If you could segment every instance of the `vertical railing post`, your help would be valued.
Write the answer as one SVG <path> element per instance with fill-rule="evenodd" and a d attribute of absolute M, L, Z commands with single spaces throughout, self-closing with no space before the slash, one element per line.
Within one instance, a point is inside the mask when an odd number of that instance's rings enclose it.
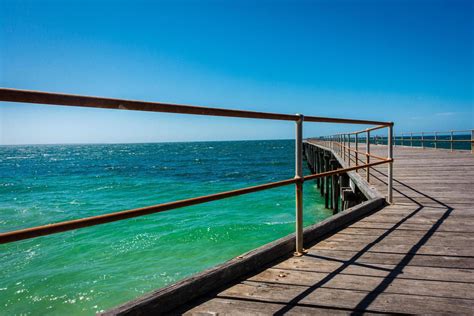
<path fill-rule="evenodd" d="M 296 238 L 295 243 L 296 245 L 295 256 L 303 256 L 303 180 L 302 157 L 302 146 L 303 124 L 304 116 L 298 113 L 299 118 L 296 122 L 295 141 L 295 177 L 298 181 L 295 183 L 296 189 L 296 205 L 295 209 L 296 221 L 295 225 L 296 233 L 295 232 Z"/>
<path fill-rule="evenodd" d="M 453 152 L 453 131 L 451 131 L 450 134 L 450 151 Z"/>
<path fill-rule="evenodd" d="M 474 153 L 474 130 L 471 130 L 471 153 Z"/>
<path fill-rule="evenodd" d="M 339 135 L 340 143 L 340 156 L 343 157 L 343 141 L 342 134 Z"/>
<path fill-rule="evenodd" d="M 366 132 L 366 163 L 369 164 L 370 162 L 370 132 L 368 129 Z M 366 181 L 369 182 L 370 180 L 370 169 L 368 166 L 366 169 Z"/>
<path fill-rule="evenodd" d="M 339 153 L 340 157 L 342 154 L 342 146 L 340 133 L 337 137 L 338 141 L 338 145 Z"/>
<path fill-rule="evenodd" d="M 346 161 L 346 134 L 343 134 L 341 135 L 342 139 L 342 160 Z"/>
<path fill-rule="evenodd" d="M 342 160 L 345 160 L 345 156 L 344 158 L 345 152 L 345 147 L 344 149 L 345 143 L 344 134 L 341 134 L 341 154 Z"/>
<path fill-rule="evenodd" d="M 434 148 L 437 149 L 437 132 L 434 132 Z"/>
<path fill-rule="evenodd" d="M 346 161 L 346 134 L 342 134 L 343 140 L 343 160 Z"/>
<path fill-rule="evenodd" d="M 339 155 L 341 155 L 341 149 L 342 151 L 341 145 L 341 141 L 340 134 L 336 134 L 336 144 Z"/>
<path fill-rule="evenodd" d="M 348 138 L 348 165 L 350 168 L 351 164 L 351 134 L 347 134 Z"/>
<path fill-rule="evenodd" d="M 358 147 L 359 149 L 358 144 L 358 133 L 356 133 L 355 136 L 355 165 L 358 166 Z M 355 171 L 358 172 L 358 169 Z"/>
<path fill-rule="evenodd" d="M 387 181 L 388 185 L 387 184 L 388 196 L 388 203 L 392 204 L 393 202 L 393 162 L 389 162 L 388 167 L 387 173 L 388 177 Z M 392 124 L 388 126 L 388 136 L 387 141 L 388 153 L 388 157 L 389 159 L 393 159 L 393 143 L 392 139 L 393 135 L 393 123 L 390 123 Z"/>

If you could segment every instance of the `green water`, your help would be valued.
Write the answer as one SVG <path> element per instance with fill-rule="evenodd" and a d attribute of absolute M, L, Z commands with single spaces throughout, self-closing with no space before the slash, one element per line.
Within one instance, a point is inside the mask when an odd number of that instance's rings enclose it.
<path fill-rule="evenodd" d="M 96 226 L 0 246 L 0 313 L 6 315 L 32 314 L 36 315 L 91 314 L 110 308 L 225 261 L 294 231 L 294 185 L 128 220 Z M 0 146 L 0 226 L 2 232 L 54 222 L 101 214 L 213 193 L 290 178 L 294 177 L 294 142 L 288 140 L 276 141 L 256 141 L 143 144 Z M 323 202 L 312 183 L 306 183 L 304 189 L 304 222 L 306 226 L 318 222 L 332 214 L 323 207 Z"/>

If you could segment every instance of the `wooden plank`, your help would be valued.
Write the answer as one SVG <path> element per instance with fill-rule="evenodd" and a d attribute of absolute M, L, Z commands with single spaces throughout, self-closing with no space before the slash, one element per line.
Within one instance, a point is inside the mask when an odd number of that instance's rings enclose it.
<path fill-rule="evenodd" d="M 378 243 L 372 246 L 368 251 L 375 252 L 389 253 L 412 254 L 438 255 L 445 256 L 457 256 L 472 257 L 473 253 L 472 247 L 468 247 L 460 245 L 438 246 L 423 245 L 418 248 L 414 249 L 413 245 L 409 244 L 399 244 L 392 242 L 388 242 L 386 243 Z M 367 243 L 354 241 L 352 242 L 328 241 L 323 241 L 312 247 L 315 249 L 334 249 L 356 251 L 361 251 L 367 248 Z"/>
<path fill-rule="evenodd" d="M 285 315 L 348 315 L 353 314 L 356 310 L 335 307 L 329 308 L 314 306 L 309 306 L 299 305 L 289 306 L 285 304 L 273 302 L 266 302 L 256 301 L 249 299 L 243 299 L 221 298 L 217 297 L 206 301 L 203 301 L 201 305 L 194 306 L 189 309 L 185 307 L 182 311 L 178 310 L 175 314 L 192 315 L 240 315 L 244 316 L 253 315 L 273 315 L 282 310 L 289 308 Z M 367 315 L 380 315 L 377 313 L 363 313 Z"/>
<path fill-rule="evenodd" d="M 368 228 L 360 228 L 348 227 L 339 233 L 338 235 L 355 235 L 376 236 L 380 236 L 384 234 L 389 233 L 391 237 L 415 237 L 419 238 L 426 234 L 426 230 L 403 230 L 397 229 L 393 231 L 389 231 L 388 229 Z M 474 235 L 470 232 L 454 232 L 436 231 L 433 235 L 434 237 L 445 238 L 465 238 L 469 240 L 474 241 Z M 352 238 L 357 238 L 356 236 Z"/>
<path fill-rule="evenodd" d="M 347 308 L 372 312 L 411 313 L 427 314 L 432 313 L 458 313 L 471 314 L 473 311 L 473 300 L 438 297 L 394 294 L 388 293 L 373 293 L 365 291 L 358 291 L 343 289 L 321 288 L 322 287 L 315 288 L 304 286 L 274 284 L 247 281 L 244 283 L 240 283 L 221 292 L 218 296 L 222 298 L 251 298 L 256 300 L 283 303 L 292 305 L 301 304 L 323 307 Z"/>
<path fill-rule="evenodd" d="M 467 299 L 474 299 L 474 284 L 461 282 L 447 282 L 432 280 L 397 278 L 388 278 L 384 277 L 339 273 L 332 274 L 310 271 L 281 269 L 270 268 L 246 280 L 251 281 L 283 284 L 287 284 L 310 287 L 316 285 L 320 288 L 330 288 L 351 290 L 368 291 L 368 292 L 377 291 L 379 286 L 384 283 L 390 284 L 383 291 L 384 293 L 414 295 Z"/>
<path fill-rule="evenodd" d="M 392 253 L 370 252 L 370 251 L 361 253 L 356 251 L 338 249 L 332 250 L 312 248 L 308 250 L 308 255 L 317 258 L 321 258 L 325 260 L 331 260 L 346 261 L 350 260 L 357 263 L 368 264 L 376 264 L 399 265 L 406 258 L 407 254 L 405 253 Z M 414 254 L 416 255 L 410 256 L 410 260 L 405 266 L 434 267 L 447 268 L 444 273 L 450 273 L 450 269 L 474 269 L 474 257 L 458 257 L 450 256 L 428 255 Z"/>
<path fill-rule="evenodd" d="M 389 221 L 385 221 L 381 220 L 379 221 L 365 220 L 361 220 L 348 227 L 355 228 L 375 228 L 388 229 L 393 228 L 396 223 Z M 448 224 L 444 223 L 436 229 L 439 232 L 459 232 L 474 233 L 474 225 L 464 223 Z M 427 231 L 432 225 L 428 223 L 407 223 L 405 222 L 398 226 L 396 230 L 414 230 Z"/>
<path fill-rule="evenodd" d="M 337 259 L 341 256 L 336 256 L 332 253 L 324 255 L 317 252 L 317 256 L 308 255 L 300 258 L 294 257 L 274 265 L 272 268 L 277 269 L 291 270 L 296 272 L 303 271 L 325 273 L 325 274 L 337 272 L 342 274 L 366 276 L 386 277 L 390 277 L 396 272 L 396 277 L 403 279 L 421 280 L 467 282 L 474 283 L 474 271 L 471 269 L 452 268 L 448 270 L 442 267 L 407 265 L 403 264 L 403 257 L 390 261 L 391 264 L 386 264 L 374 263 L 366 259 L 351 260 L 358 253 L 353 253 L 352 257 L 346 257 L 346 260 Z M 447 264 L 451 267 L 452 261 L 448 260 Z M 428 264 L 433 265 L 432 261 Z M 471 262 L 474 263 L 474 257 Z M 474 268 L 473 264 L 470 268 Z"/>
<path fill-rule="evenodd" d="M 390 244 L 405 245 L 414 245 L 420 243 L 429 246 L 448 246 L 454 244 L 469 243 L 474 245 L 474 237 L 470 234 L 464 234 L 461 236 L 441 236 L 435 233 L 429 236 L 429 237 L 426 241 L 422 240 L 423 236 L 396 236 L 389 233 L 385 235 L 366 235 L 358 234 L 355 236 L 352 234 L 339 233 L 324 240 L 330 242 L 354 242 L 368 244 L 376 242 L 380 245 Z"/>

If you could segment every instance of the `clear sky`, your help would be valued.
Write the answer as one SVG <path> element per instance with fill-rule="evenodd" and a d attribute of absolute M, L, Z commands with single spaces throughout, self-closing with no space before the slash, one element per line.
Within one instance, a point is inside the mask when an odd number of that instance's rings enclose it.
<path fill-rule="evenodd" d="M 375 1 L 112 1 L 26 1 L 0 0 L 0 86 L 14 88 L 165 102 L 287 113 L 395 121 L 395 132 L 407 131 L 469 129 L 474 127 L 474 72 L 473 31 L 474 1 Z M 0 144 L 34 143 L 186 141 L 193 140 L 260 139 L 293 138 L 294 123 L 105 110 L 5 103 L 0 103 Z M 309 123 L 305 125 L 305 136 L 327 134 L 361 127 Z"/>

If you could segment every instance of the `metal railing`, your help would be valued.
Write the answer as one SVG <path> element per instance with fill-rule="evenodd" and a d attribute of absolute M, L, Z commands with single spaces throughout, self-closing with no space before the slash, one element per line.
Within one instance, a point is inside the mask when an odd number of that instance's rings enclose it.
<path fill-rule="evenodd" d="M 445 132 L 418 132 L 400 133 L 394 136 L 393 141 L 395 146 L 403 146 L 427 148 L 442 149 L 449 149 L 451 152 L 455 150 L 470 150 L 474 154 L 474 129 L 470 130 L 453 130 Z M 459 148 L 460 146 L 456 147 L 456 145 L 464 145 L 464 143 L 466 148 Z"/>
<path fill-rule="evenodd" d="M 454 130 L 443 132 L 406 132 L 395 134 L 393 136 L 392 142 L 394 147 L 395 146 L 416 147 L 426 149 L 447 149 L 451 151 L 458 150 L 469 150 L 474 154 L 474 129 L 468 130 Z M 376 145 L 380 144 L 385 145 L 387 144 L 387 136 L 374 135 L 369 137 L 370 143 Z"/>
<path fill-rule="evenodd" d="M 327 136 L 323 136 L 316 139 L 323 142 L 324 142 L 326 146 L 334 150 L 350 168 L 353 162 L 357 168 L 360 166 L 359 162 L 364 161 L 358 155 L 365 156 L 366 173 L 365 177 L 367 182 L 370 182 L 370 168 L 372 165 L 371 158 L 384 162 L 390 161 L 387 168 L 387 199 L 389 203 L 393 203 L 393 192 L 392 188 L 393 184 L 393 125 L 382 125 L 376 126 L 362 130 L 347 133 L 343 133 Z M 387 147 L 387 157 L 382 157 L 371 153 L 371 132 L 382 129 L 384 128 L 388 128 Z M 359 151 L 361 140 L 365 142 L 365 152 Z M 360 134 L 365 134 L 365 137 L 361 138 Z M 351 144 L 354 144 L 354 148 L 352 148 Z"/>
<path fill-rule="evenodd" d="M 393 160 L 391 151 L 389 150 L 388 158 L 375 162 L 368 161 L 364 164 L 322 173 L 303 176 L 302 165 L 303 122 L 317 122 L 332 123 L 378 125 L 374 128 L 388 127 L 391 134 L 393 122 L 385 122 L 322 117 L 272 113 L 225 109 L 172 104 L 95 97 L 22 90 L 4 88 L 0 88 L 0 101 L 23 103 L 29 103 L 96 108 L 158 112 L 242 118 L 247 118 L 273 120 L 294 121 L 296 126 L 295 139 L 295 174 L 294 178 L 203 196 L 140 208 L 111 213 L 17 230 L 0 233 L 0 243 L 7 243 L 102 224 L 142 216 L 218 200 L 284 186 L 295 183 L 296 203 L 295 209 L 296 225 L 296 250 L 295 255 L 301 255 L 303 251 L 303 182 L 314 179 L 321 178 L 388 163 L 390 170 Z M 390 179 L 388 187 L 389 195 L 389 201 L 391 201 L 392 184 L 390 171 Z"/>

